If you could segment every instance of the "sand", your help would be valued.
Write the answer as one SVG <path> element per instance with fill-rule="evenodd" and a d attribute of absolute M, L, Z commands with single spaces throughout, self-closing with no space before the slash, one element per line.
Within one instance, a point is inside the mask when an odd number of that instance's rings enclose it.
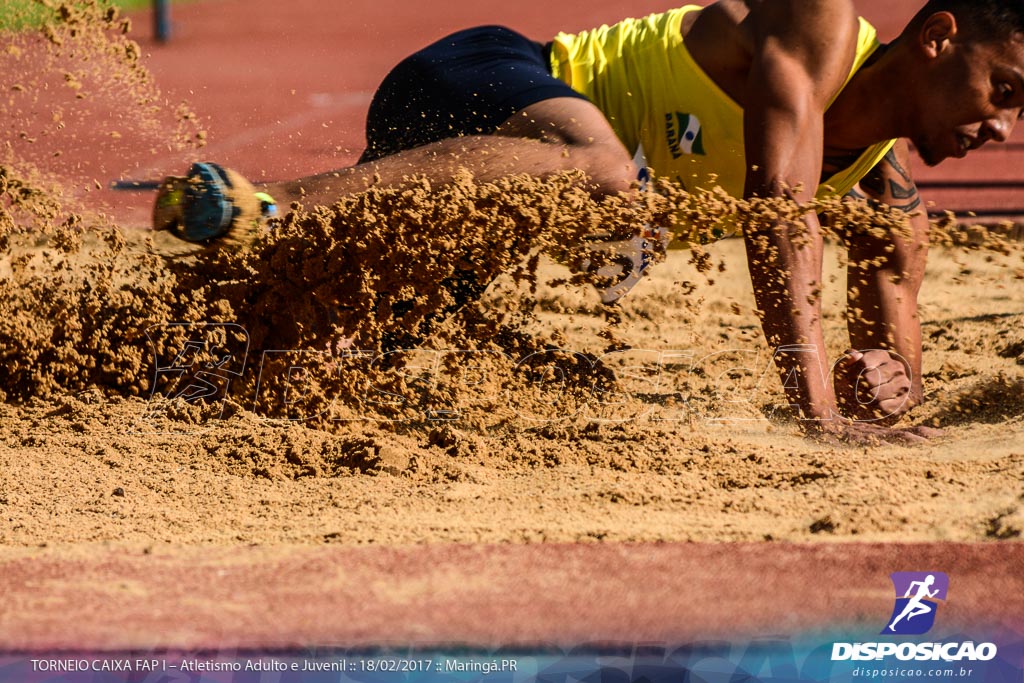
<path fill-rule="evenodd" d="M 684 294 L 677 283 L 704 279 L 686 263 L 685 252 L 674 252 L 624 301 L 617 337 L 632 348 L 606 364 L 633 366 L 619 371 L 626 396 L 591 395 L 560 420 L 523 388 L 465 408 L 462 418 L 414 404 L 393 420 L 279 421 L 265 409 L 228 400 L 207 405 L 154 405 L 142 397 L 112 395 L 97 387 L 4 405 L 0 467 L 1 543 L 8 547 L 103 543 L 145 548 L 197 544 L 366 543 L 733 540 L 977 540 L 1018 538 L 1024 525 L 1022 318 L 1004 269 L 978 253 L 936 251 L 924 291 L 927 400 L 908 419 L 943 426 L 946 435 L 920 447 L 824 445 L 804 438 L 795 422 L 763 415 L 780 397 L 747 292 L 740 241 L 729 240 L 708 251 L 728 264 L 728 276 Z M 599 305 L 578 292 L 540 286 L 534 330 L 558 338 L 567 352 L 601 354 L 605 321 Z M 425 383 L 447 378 L 442 357 L 423 350 L 411 362 Z M 834 301 L 825 328 L 838 353 L 843 319 Z M 521 373 L 506 368 L 506 374 L 486 378 L 492 386 L 519 382 Z M 404 397 L 412 404 L 422 397 L 413 385 Z"/>
<path fill-rule="evenodd" d="M 1024 263 L 1019 245 L 951 239 L 934 247 L 922 296 L 926 401 L 901 423 L 940 426 L 945 435 L 920 446 L 853 446 L 809 440 L 786 409 L 754 308 L 740 240 L 725 240 L 696 251 L 672 250 L 612 313 L 563 264 L 576 258 L 561 248 L 598 228 L 617 230 L 668 215 L 663 204 L 593 203 L 570 174 L 539 184 L 525 177 L 479 186 L 467 177 L 444 189 L 417 183 L 400 191 L 376 189 L 328 208 L 298 207 L 251 247 L 193 252 L 167 238 L 79 211 L 80 193 L 20 161 L 13 147 L 5 160 L 0 277 L 0 389 L 0 548 L 181 548 L 193 546 L 658 541 L 969 541 L 1018 539 L 1024 528 L 1024 315 L 1020 294 Z M 845 349 L 841 255 L 830 245 L 824 326 L 832 358 Z M 480 297 L 462 286 L 467 277 L 478 284 L 495 281 Z M 74 98 L 88 88 L 67 87 Z"/>

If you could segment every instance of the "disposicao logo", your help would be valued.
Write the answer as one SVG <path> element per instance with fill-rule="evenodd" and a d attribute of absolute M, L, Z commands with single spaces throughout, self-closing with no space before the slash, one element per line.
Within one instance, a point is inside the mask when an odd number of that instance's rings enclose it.
<path fill-rule="evenodd" d="M 896 594 L 893 610 L 881 635 L 903 636 L 924 634 L 933 628 L 940 601 L 946 601 L 949 585 L 949 577 L 943 572 L 897 572 L 890 575 Z M 972 641 L 956 642 L 889 642 L 833 643 L 831 660 L 877 661 L 890 657 L 903 661 L 989 661 L 997 655 L 997 646 L 991 642 L 976 643 Z"/>
<path fill-rule="evenodd" d="M 884 635 L 918 635 L 926 633 L 933 627 L 938 607 L 939 601 L 945 601 L 948 593 L 949 579 L 945 573 L 937 572 L 897 572 L 890 575 L 896 592 L 895 606 L 887 626 L 880 633 Z"/>

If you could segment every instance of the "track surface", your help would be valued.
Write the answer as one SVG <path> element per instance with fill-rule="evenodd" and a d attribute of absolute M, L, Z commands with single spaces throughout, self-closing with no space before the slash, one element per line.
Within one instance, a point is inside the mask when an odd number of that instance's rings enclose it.
<path fill-rule="evenodd" d="M 583 643 L 680 643 L 719 637 L 748 638 L 782 633 L 797 634 L 846 627 L 878 633 L 891 613 L 894 595 L 887 574 L 912 568 L 946 571 L 951 577 L 949 600 L 940 608 L 942 633 L 990 627 L 1019 632 L 1024 628 L 1024 596 L 1019 588 L 1024 544 L 822 544 L 500 545 L 498 546 L 440 545 L 392 548 L 194 548 L 150 555 L 121 552 L 92 553 L 86 558 L 60 550 L 0 562 L 6 599 L 0 604 L 0 633 L 5 650 L 283 649 L 310 646 L 424 646 L 444 643 L 486 648 L 545 644 L 569 647 Z"/>
<path fill-rule="evenodd" d="M 610 640 L 673 640 L 824 628 L 841 622 L 879 629 L 892 608 L 891 570 L 944 570 L 953 578 L 945 625 L 969 627 L 975 621 L 1021 629 L 1024 545 L 832 545 L 798 546 L 765 543 L 738 545 L 424 547 L 360 549 L 302 547 L 238 549 L 196 548 L 151 555 L 111 549 L 0 550 L 0 650 L 166 647 L 197 648 L 446 642 L 493 644 Z M 275 179 L 348 165 L 362 150 L 362 122 L 373 90 L 392 64 L 412 50 L 458 28 L 479 23 L 504 23 L 539 39 L 620 19 L 624 11 L 618 0 L 508 3 L 495 0 L 456 0 L 442 5 L 385 0 L 327 3 L 322 0 L 227 0 L 174 5 L 172 40 L 164 47 L 142 39 L 152 72 L 171 100 L 187 99 L 206 121 L 211 143 L 203 155 L 239 169 L 254 179 Z M 963 190 L 959 181 L 1021 181 L 1024 139 L 1018 129 L 1014 143 L 918 174 L 925 181 L 954 184 L 926 194 L 941 208 L 1014 211 L 1020 194 L 1017 188 Z M 139 167 L 108 146 L 92 145 L 85 130 L 80 148 L 66 152 L 85 178 L 154 177 L 180 169 L 185 160 L 169 157 L 153 167 Z M 885 39 L 893 36 L 919 3 L 903 0 L 860 2 Z M 105 192 L 114 213 L 140 225 L 147 221 L 149 194 Z M 632 14 L 660 11 L 671 2 L 634 3 Z M 145 14 L 136 25 L 149 26 Z"/>

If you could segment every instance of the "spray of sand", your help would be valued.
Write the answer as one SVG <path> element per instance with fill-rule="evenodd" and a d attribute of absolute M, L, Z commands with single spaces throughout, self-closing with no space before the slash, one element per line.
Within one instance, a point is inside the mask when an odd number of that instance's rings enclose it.
<path fill-rule="evenodd" d="M 9 233 L 15 225 L 39 233 L 59 226 L 76 214 L 86 214 L 87 196 L 104 186 L 97 178 L 84 176 L 80 166 L 80 155 L 69 153 L 84 148 L 100 153 L 114 165 L 100 170 L 114 177 L 129 167 L 173 153 L 199 149 L 207 137 L 187 104 L 167 102 L 144 65 L 140 46 L 130 38 L 131 22 L 106 0 L 36 0 L 10 10 L 9 25 L 27 24 L 38 28 L 3 32 L 0 53 L 0 120 L 7 132 L 0 150 L 0 232 Z M 94 213 L 84 221 L 91 224 L 103 218 Z M 129 147 L 120 143 L 123 137 L 133 141 Z"/>
<path fill-rule="evenodd" d="M 571 267 L 555 284 L 573 289 L 600 283 L 578 267 L 603 258 L 585 245 L 597 234 L 614 240 L 632 235 L 642 224 L 665 227 L 690 246 L 690 260 L 711 285 L 721 270 L 701 246 L 739 225 L 756 241 L 777 223 L 794 223 L 807 213 L 829 214 L 831 224 L 881 234 L 906 231 L 904 215 L 835 198 L 802 205 L 782 200 L 738 201 L 719 192 L 690 193 L 663 181 L 655 191 L 593 200 L 578 172 L 542 179 L 516 175 L 493 183 L 477 183 L 466 173 L 440 188 L 418 178 L 399 188 L 374 187 L 324 208 L 296 206 L 247 249 L 210 249 L 170 254 L 150 240 L 130 239 L 100 218 L 76 211 L 72 196 L 28 161 L 39 148 L 59 150 L 81 116 L 79 104 L 108 91 L 122 93 L 117 125 L 136 125 L 145 137 L 175 150 L 201 145 L 204 137 L 188 109 L 172 107 L 174 124 L 167 135 L 167 105 L 140 61 L 141 51 L 128 37 L 129 24 L 111 7 L 96 1 L 60 3 L 40 1 L 47 16 L 39 32 L 16 33 L 3 57 L 8 73 L 37 74 L 10 85 L 6 117 L 21 132 L 6 144 L 0 170 L 0 382 L 5 399 L 19 401 L 98 386 L 111 393 L 145 396 L 168 389 L 153 368 L 155 360 L 176 354 L 200 325 L 223 337 L 202 351 L 202 363 L 218 364 L 217 350 L 244 343 L 250 349 L 287 351 L 264 363 L 260 375 L 234 382 L 236 397 L 278 417 L 313 416 L 321 423 L 349 414 L 373 413 L 396 419 L 412 407 L 455 412 L 470 404 L 490 416 L 531 401 L 533 388 L 558 374 L 566 388 L 557 406 L 534 406 L 534 410 L 565 411 L 566 402 L 612 389 L 616 377 L 593 356 L 556 353 L 559 337 L 533 330 L 538 262 L 548 256 Z M 932 241 L 948 248 L 983 249 L 1020 274 L 1020 250 L 994 230 L 962 231 L 949 219 L 934 223 Z M 427 383 L 402 348 L 474 351 L 474 372 L 493 381 L 466 382 L 459 355 L 449 355 Z M 502 275 L 520 288 L 504 298 L 480 305 L 483 290 Z M 607 349 L 623 348 L 615 329 L 621 318 L 608 308 Z M 63 99 L 48 119 L 29 117 L 56 93 Z M 296 356 L 304 369 L 302 399 L 294 399 Z M 382 396 L 418 396 L 418 404 L 382 400 Z M 26 58 L 44 68 L 25 70 Z M 777 258 L 764 243 L 764 259 Z"/>

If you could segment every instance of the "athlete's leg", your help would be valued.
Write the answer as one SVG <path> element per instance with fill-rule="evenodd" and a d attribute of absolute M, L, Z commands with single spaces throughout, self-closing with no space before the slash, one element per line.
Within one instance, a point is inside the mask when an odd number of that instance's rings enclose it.
<path fill-rule="evenodd" d="M 580 98 L 560 97 L 536 102 L 513 115 L 491 135 L 472 135 L 440 140 L 377 160 L 296 180 L 265 185 L 263 189 L 281 202 L 300 200 L 307 204 L 331 204 L 342 196 L 362 191 L 374 183 L 386 186 L 401 185 L 409 176 L 425 176 L 432 184 L 441 185 L 449 182 L 462 168 L 470 171 L 476 179 L 487 182 L 512 174 L 523 173 L 544 177 L 569 169 L 581 169 L 591 178 L 591 191 L 598 196 L 626 190 L 636 177 L 636 170 L 628 153 L 601 112 L 591 103 Z"/>
<path fill-rule="evenodd" d="M 501 26 L 484 26 L 459 31 L 424 48 L 398 63 L 381 83 L 370 106 L 366 123 L 367 147 L 357 166 L 268 187 L 269 193 L 289 201 L 304 196 L 307 203 L 332 203 L 340 196 L 363 190 L 379 176 L 382 186 L 400 185 L 407 176 L 424 175 L 434 184 L 445 184 L 464 167 L 482 182 L 521 172 L 543 177 L 567 169 L 580 169 L 592 176 L 596 195 L 624 190 L 635 176 L 630 169 L 630 157 L 597 107 L 550 73 L 549 58 L 544 46 Z"/>
<path fill-rule="evenodd" d="M 448 36 L 401 61 L 386 77 L 372 100 L 367 119 L 367 148 L 356 166 L 259 187 L 279 203 L 332 204 L 341 197 L 362 191 L 374 183 L 389 186 L 401 185 L 410 176 L 425 176 L 434 186 L 450 182 L 463 168 L 483 182 L 521 172 L 542 177 L 570 169 L 580 169 L 589 176 L 589 188 L 597 197 L 627 189 L 636 175 L 631 158 L 600 111 L 590 101 L 550 74 L 546 48 L 504 27 L 478 27 Z M 238 193 L 229 179 L 219 179 L 220 169 L 211 165 L 208 175 L 172 183 L 158 197 L 153 223 L 160 229 L 184 223 L 186 239 L 205 240 L 229 233 L 238 222 Z M 212 216 L 210 221 L 189 221 L 191 215 Z"/>

